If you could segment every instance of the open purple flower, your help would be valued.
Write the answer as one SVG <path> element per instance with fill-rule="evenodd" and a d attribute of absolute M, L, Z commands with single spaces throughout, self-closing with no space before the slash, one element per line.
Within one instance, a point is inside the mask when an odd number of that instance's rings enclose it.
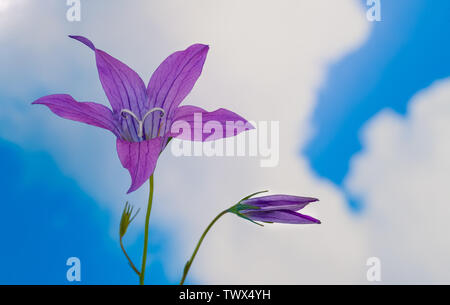
<path fill-rule="evenodd" d="M 120 61 L 101 50 L 97 49 L 91 41 L 81 36 L 68 36 L 74 39 L 80 41 L 94 51 L 100 80 L 107 97 L 111 105 L 112 110 L 100 104 L 92 102 L 79 102 L 69 95 L 65 94 L 58 94 L 46 96 L 38 99 L 32 104 L 42 104 L 48 106 L 52 112 L 64 118 L 89 124 L 109 130 L 117 137 L 116 145 L 119 158 L 124 168 L 129 171 L 132 181 L 128 193 L 137 189 L 153 174 L 159 154 L 164 149 L 171 137 L 186 138 L 186 133 L 173 133 L 172 129 L 179 131 L 180 128 L 171 128 L 175 123 L 180 121 L 187 122 L 191 132 L 187 134 L 191 135 L 198 133 L 198 124 L 193 124 L 195 118 L 201 113 L 202 123 L 214 120 L 214 124 L 220 124 L 224 132 L 214 134 L 214 137 L 187 137 L 190 140 L 206 141 L 236 135 L 240 132 L 254 128 L 245 119 L 233 112 L 222 108 L 211 112 L 195 106 L 179 106 L 183 99 L 188 95 L 202 71 L 209 47 L 202 44 L 195 44 L 182 51 L 175 52 L 163 61 L 151 77 L 147 87 L 137 73 Z M 232 133 L 225 133 L 226 127 L 228 122 L 242 122 L 239 128 L 234 129 Z"/>
<path fill-rule="evenodd" d="M 303 209 L 308 203 L 319 201 L 315 198 L 294 196 L 288 195 L 271 195 L 254 198 L 245 199 L 238 203 L 237 205 L 230 209 L 230 211 L 242 217 L 252 221 L 257 221 L 273 223 L 304 224 L 320 224 L 320 221 L 312 217 L 296 212 L 297 211 Z"/>

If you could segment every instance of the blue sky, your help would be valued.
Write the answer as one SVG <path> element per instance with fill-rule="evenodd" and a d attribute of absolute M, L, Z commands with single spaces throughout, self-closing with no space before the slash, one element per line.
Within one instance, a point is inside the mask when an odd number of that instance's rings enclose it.
<path fill-rule="evenodd" d="M 115 232 L 122 204 L 128 199 L 124 193 L 128 179 L 117 162 L 108 163 L 102 159 L 116 158 L 112 138 L 87 127 L 57 119 L 43 109 L 30 109 L 32 100 L 46 94 L 76 90 L 75 94 L 86 99 L 94 97 L 103 99 L 91 52 L 68 41 L 64 34 L 74 31 L 94 36 L 111 52 L 148 75 L 147 66 L 154 66 L 172 50 L 193 40 L 218 37 L 212 49 L 204 79 L 194 90 L 192 99 L 225 101 L 235 98 L 227 107 L 239 107 L 246 114 L 267 104 L 267 110 L 262 116 L 273 113 L 283 115 L 283 108 L 263 101 L 256 107 L 245 105 L 246 101 L 266 96 L 272 102 L 285 87 L 283 77 L 316 89 L 293 96 L 294 102 L 310 98 L 313 102 L 294 108 L 300 117 L 311 106 L 310 114 L 300 118 L 302 129 L 306 124 L 313 130 L 308 138 L 294 127 L 292 132 L 301 144 L 294 158 L 307 165 L 281 164 L 282 170 L 299 171 L 298 176 L 282 176 L 275 190 L 304 190 L 309 185 L 327 200 L 335 197 L 339 207 L 328 205 L 331 214 L 316 212 L 323 217 L 342 219 L 343 224 L 329 240 L 313 238 L 308 242 L 322 249 L 317 257 L 295 239 L 306 236 L 306 232 L 275 230 L 262 234 L 230 220 L 216 230 L 223 240 L 237 243 L 225 246 L 212 240 L 196 270 L 188 278 L 187 283 L 205 283 L 233 278 L 227 271 L 242 268 L 241 262 L 227 264 L 227 258 L 248 255 L 235 250 L 240 245 L 268 248 L 263 245 L 254 246 L 259 240 L 278 240 L 281 233 L 290 236 L 289 247 L 294 243 L 299 245 L 289 258 L 310 254 L 304 263 L 311 261 L 324 268 L 316 273 L 328 275 L 326 264 L 339 269 L 340 257 L 349 265 L 347 252 L 335 253 L 336 259 L 326 255 L 341 232 L 350 232 L 341 239 L 357 257 L 379 253 L 396 258 L 395 254 L 379 250 L 378 244 L 366 252 L 366 242 L 373 235 L 354 232 L 359 220 L 364 218 L 367 201 L 352 195 L 345 184 L 351 168 L 351 160 L 364 150 L 362 136 L 369 122 L 385 109 L 392 109 L 403 117 L 408 115 L 409 104 L 417 93 L 450 74 L 450 5 L 449 1 L 403 0 L 382 1 L 382 21 L 370 23 L 361 17 L 368 30 L 342 36 L 343 43 L 304 69 L 312 72 L 296 79 L 298 66 L 289 66 L 290 60 L 307 65 L 309 60 L 302 61 L 302 43 L 295 44 L 296 31 L 289 23 L 276 25 L 292 31 L 285 37 L 274 30 L 258 30 L 266 24 L 264 12 L 251 18 L 246 15 L 252 6 L 242 7 L 242 15 L 231 6 L 218 11 L 219 3 L 210 11 L 215 23 L 210 32 L 204 33 L 209 15 L 195 9 L 172 25 L 160 16 L 175 14 L 170 8 L 153 4 L 153 20 L 138 6 L 122 13 L 120 4 L 112 4 L 98 22 L 108 23 L 117 37 L 111 38 L 98 28 L 93 17 L 102 7 L 90 3 L 86 23 L 69 24 L 60 16 L 52 15 L 66 8 L 54 4 L 48 5 L 49 25 L 42 25 L 39 38 L 43 45 L 33 49 L 25 44 L 23 37 L 33 26 L 33 19 L 24 18 L 22 28 L 0 23 L 0 41 L 12 42 L 0 54 L 2 63 L 8 70 L 0 72 L 0 98 L 7 112 L 2 114 L 0 127 L 1 181 L 3 220 L 0 225 L 4 238 L 1 247 L 0 284 L 67 284 L 65 260 L 76 255 L 82 262 L 82 284 L 135 284 L 137 280 L 122 255 Z M 151 216 L 159 220 L 151 223 L 148 284 L 176 284 L 183 264 L 207 219 L 221 207 L 210 202 L 208 190 L 204 190 L 205 196 L 193 199 L 208 202 L 208 208 L 193 204 L 188 210 L 184 201 L 170 206 L 172 197 L 161 195 L 160 202 L 169 207 L 157 209 Z M 167 190 L 182 181 L 176 192 L 186 192 L 217 178 L 208 172 L 208 168 L 224 170 L 217 185 L 232 184 L 227 167 L 240 169 L 243 163 L 224 162 L 223 168 L 212 161 L 189 161 L 186 169 L 203 164 L 188 180 L 183 174 L 186 168 L 177 167 L 182 161 L 169 159 L 173 174 L 162 174 L 161 190 Z M 322 44 L 328 49 L 341 42 L 321 42 L 322 31 L 337 37 L 329 28 L 327 16 L 321 16 L 310 31 L 309 43 L 320 50 Z M 164 47 L 144 51 L 141 47 L 125 48 L 127 42 L 154 46 L 129 34 L 144 24 L 149 26 L 147 35 L 158 38 Z M 130 255 L 139 264 L 144 230 L 135 229 L 126 243 Z M 297 282 L 297 277 L 286 273 L 290 269 L 281 259 L 274 263 L 274 283 Z M 294 41 L 292 49 L 285 51 L 286 62 L 275 57 L 284 40 Z M 254 44 L 261 49 L 262 56 L 272 55 L 263 66 L 253 50 L 245 51 Z M 362 275 L 354 276 L 353 269 L 346 274 L 347 270 L 330 270 L 360 283 Z M 220 193 L 219 198 L 248 192 L 246 186 L 235 185 L 236 191 Z M 240 280 L 253 283 L 249 272 L 255 270 L 250 263 Z M 91 169 L 94 164 L 104 169 L 112 164 L 116 167 L 106 174 Z M 119 33 L 112 27 L 120 13 L 124 14 Z M 339 282 L 339 277 L 313 278 L 316 282 Z M 241 178 L 256 181 L 259 174 L 246 171 Z M 134 202 L 146 200 L 144 190 L 130 198 Z M 233 30 L 232 23 L 249 22 L 249 28 L 243 27 Z M 261 262 L 271 261 L 276 249 L 261 258 Z M 39 67 L 42 58 L 57 69 Z M 56 25 L 61 25 L 61 33 L 46 33 Z M 291 8 L 280 5 L 281 19 Z M 359 1 L 360 14 L 365 14 L 365 1 Z M 238 64 L 228 66 L 227 52 Z M 3 34 L 4 28 L 17 30 L 17 34 Z M 323 8 L 311 3 L 311 9 L 320 12 Z M 293 122 L 280 120 L 284 126 L 295 126 Z M 180 212 L 181 218 L 170 218 L 174 211 Z M 337 16 L 335 26 L 347 21 Z M 183 244 L 183 249 L 173 251 L 176 243 Z M 276 41 L 268 47 L 266 35 Z M 113 176 L 112 183 L 98 180 Z M 284 244 L 279 244 L 280 252 L 287 252 Z M 346 8 L 351 16 L 355 5 Z M 212 262 L 216 253 L 220 264 Z M 193 235 L 188 238 L 177 230 Z M 72 139 L 65 143 L 64 134 Z M 110 191 L 112 195 L 98 195 Z M 250 186 L 259 189 L 265 185 Z M 197 221 L 197 215 L 206 217 Z"/>
<path fill-rule="evenodd" d="M 66 259 L 73 256 L 79 257 L 82 264 L 82 270 L 92 270 L 81 274 L 83 284 L 133 284 L 136 280 L 135 275 L 131 273 L 121 252 L 117 241 L 110 238 L 111 215 L 108 211 L 99 208 L 97 204 L 81 190 L 74 180 L 64 175 L 49 155 L 44 152 L 26 151 L 14 144 L 2 140 L 0 145 L 3 159 L 1 169 L 3 173 L 9 173 L 2 178 L 4 216 L 0 228 L 4 235 L 4 245 L 8 245 L 3 249 L 0 282 L 4 284 L 67 284 L 66 275 Z M 164 247 L 165 232 L 158 232 L 158 229 L 153 227 L 150 242 L 152 261 L 148 268 L 152 270 L 151 276 L 147 279 L 148 283 L 168 283 L 157 259 Z M 140 258 L 140 250 L 137 245 L 129 249 L 130 254 Z M 142 240 L 142 235 L 137 240 Z M 41 176 L 45 173 L 45 179 Z"/>
<path fill-rule="evenodd" d="M 446 1 L 418 1 L 400 0 L 400 1 L 382 1 L 382 22 L 375 23 L 369 39 L 362 47 L 331 66 L 325 82 L 319 93 L 319 99 L 312 118 L 313 125 L 317 128 L 317 132 L 302 152 L 310 161 L 315 172 L 341 186 L 348 171 L 350 158 L 361 149 L 360 130 L 366 121 L 383 109 L 390 108 L 401 114 L 405 114 L 409 102 L 416 93 L 429 86 L 436 80 L 450 76 L 450 42 L 448 38 L 450 34 L 450 3 Z M 361 207 L 362 203 L 353 201 L 353 208 L 357 210 Z"/>

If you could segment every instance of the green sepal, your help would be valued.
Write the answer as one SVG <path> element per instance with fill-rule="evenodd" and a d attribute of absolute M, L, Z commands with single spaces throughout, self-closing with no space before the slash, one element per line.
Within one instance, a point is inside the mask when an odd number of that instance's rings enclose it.
<path fill-rule="evenodd" d="M 227 210 L 230 212 L 236 214 L 243 210 L 260 209 L 259 207 L 254 206 L 243 203 L 245 204 L 240 203 L 243 202 L 258 194 L 265 193 L 263 192 L 268 192 L 268 190 L 263 190 L 265 191 L 261 191 L 253 193 L 243 198 L 236 204 Z"/>
<path fill-rule="evenodd" d="M 120 238 L 123 238 L 128 228 L 128 227 L 137 215 L 139 213 L 140 209 L 139 208 L 133 216 L 133 207 L 127 202 L 126 202 L 121 218 L 119 230 L 119 234 Z"/>
<path fill-rule="evenodd" d="M 257 210 L 261 208 L 254 206 L 245 204 L 241 204 L 240 202 L 228 209 L 228 213 L 229 212 L 236 214 L 240 214 L 240 211 L 245 210 Z"/>
<path fill-rule="evenodd" d="M 241 213 L 241 211 L 246 210 L 258 210 L 261 208 L 247 204 L 243 203 L 240 202 L 244 202 L 254 196 L 263 193 L 268 192 L 268 190 L 265 190 L 263 191 L 256 192 L 247 196 L 243 198 L 236 204 L 227 210 L 229 212 L 235 214 L 240 217 L 260 226 L 264 226 L 264 225 L 253 220 Z"/>
<path fill-rule="evenodd" d="M 253 223 L 260 226 L 264 227 L 264 225 L 257 222 L 244 215 L 240 213 L 236 213 L 236 215 Z"/>
<path fill-rule="evenodd" d="M 256 210 L 261 209 L 258 207 L 249 205 L 238 203 L 232 207 L 229 210 L 228 208 L 228 212 L 235 214 L 240 217 L 247 220 L 260 226 L 264 226 L 263 225 L 254 221 L 240 212 L 243 210 Z"/>
<path fill-rule="evenodd" d="M 239 201 L 239 203 L 248 199 L 249 199 L 254 196 L 262 193 L 268 192 L 268 190 L 266 190 L 262 191 L 256 192 L 245 197 Z"/>

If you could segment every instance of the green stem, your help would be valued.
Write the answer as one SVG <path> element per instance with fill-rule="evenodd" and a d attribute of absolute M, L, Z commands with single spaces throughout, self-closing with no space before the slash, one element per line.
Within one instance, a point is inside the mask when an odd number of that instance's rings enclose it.
<path fill-rule="evenodd" d="M 142 263 L 140 275 L 140 285 L 144 285 L 145 271 L 147 254 L 148 244 L 148 233 L 149 221 L 151 212 L 153 196 L 154 187 L 153 186 L 153 175 L 151 175 L 149 181 L 150 186 L 148 204 L 146 215 L 145 225 L 145 229 L 144 244 Z"/>
<path fill-rule="evenodd" d="M 131 267 L 139 277 L 140 275 L 140 273 L 138 269 L 136 268 L 131 259 L 128 255 L 125 249 L 123 244 L 122 237 L 120 237 L 120 246 L 129 263 L 129 264 Z"/>
<path fill-rule="evenodd" d="M 203 240 L 208 232 L 218 219 L 222 217 L 224 215 L 229 212 L 229 209 L 227 209 L 218 214 L 208 226 L 200 238 L 194 251 L 189 261 L 185 265 L 182 278 L 179 285 L 183 285 L 190 268 L 195 257 L 203 241 Z"/>

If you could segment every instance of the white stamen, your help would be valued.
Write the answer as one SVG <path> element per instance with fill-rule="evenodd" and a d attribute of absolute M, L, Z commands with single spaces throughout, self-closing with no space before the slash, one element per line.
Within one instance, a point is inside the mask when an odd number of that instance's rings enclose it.
<path fill-rule="evenodd" d="M 143 137 L 143 125 L 148 115 L 156 111 L 160 111 L 161 113 L 161 118 L 165 116 L 165 110 L 161 108 L 157 107 L 150 109 L 143 117 L 143 119 L 141 120 L 130 110 L 126 109 L 122 109 L 121 112 L 120 112 L 123 117 L 126 118 L 126 115 L 124 114 L 128 114 L 132 116 L 138 123 L 138 137 L 141 138 Z"/>

